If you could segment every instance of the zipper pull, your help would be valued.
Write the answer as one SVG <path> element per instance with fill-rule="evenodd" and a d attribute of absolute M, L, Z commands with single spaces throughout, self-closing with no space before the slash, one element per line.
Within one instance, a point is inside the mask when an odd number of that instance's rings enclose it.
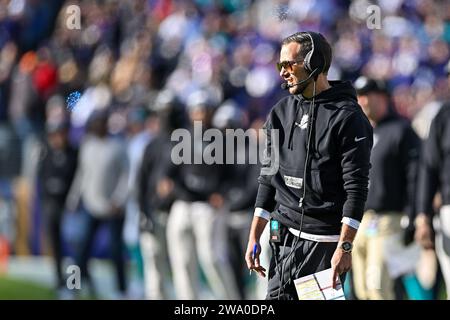
<path fill-rule="evenodd" d="M 302 208 L 303 206 L 303 202 L 304 198 L 302 196 L 299 201 L 299 207 Z"/>

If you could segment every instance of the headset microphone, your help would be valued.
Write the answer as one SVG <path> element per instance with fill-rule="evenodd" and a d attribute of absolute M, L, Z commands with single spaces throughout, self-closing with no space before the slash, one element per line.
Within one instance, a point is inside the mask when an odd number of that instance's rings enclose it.
<path fill-rule="evenodd" d="M 280 86 L 282 90 L 286 90 L 290 87 L 289 86 L 287 82 L 285 82 L 280 85 Z"/>
<path fill-rule="evenodd" d="M 309 76 L 306 79 L 302 80 L 299 82 L 291 85 L 286 82 L 285 82 L 280 85 L 281 89 L 286 90 L 292 87 L 296 86 L 301 85 L 309 81 L 319 70 L 317 67 L 313 72 L 311 72 Z"/>

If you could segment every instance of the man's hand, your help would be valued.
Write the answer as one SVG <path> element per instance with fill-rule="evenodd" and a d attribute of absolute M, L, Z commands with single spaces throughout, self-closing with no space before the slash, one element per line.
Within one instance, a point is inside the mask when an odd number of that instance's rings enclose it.
<path fill-rule="evenodd" d="M 245 258 L 247 265 L 248 269 L 256 271 L 260 276 L 265 277 L 265 275 L 266 269 L 260 265 L 259 254 L 260 256 L 261 251 L 261 247 L 259 243 L 255 241 L 250 240 L 248 243 Z M 255 255 L 253 260 L 253 249 L 255 245 L 256 244 L 257 249 Z"/>
<path fill-rule="evenodd" d="M 352 265 L 352 258 L 351 253 L 344 252 L 341 248 L 337 248 L 335 251 L 331 260 L 332 270 L 333 275 L 332 284 L 332 288 L 336 288 L 337 281 L 336 281 L 338 276 L 350 270 Z"/>
<path fill-rule="evenodd" d="M 433 249 L 434 245 L 432 237 L 432 233 L 431 224 L 428 218 L 425 214 L 421 213 L 417 216 L 417 217 L 415 221 L 416 229 L 414 237 L 417 242 L 425 249 Z"/>
<path fill-rule="evenodd" d="M 261 235 L 267 223 L 265 219 L 260 217 L 254 216 L 251 227 L 250 228 L 249 239 L 245 255 L 245 259 L 247 266 L 249 270 L 255 270 L 260 276 L 265 277 L 265 273 L 266 269 L 260 266 L 259 256 L 261 252 L 261 247 L 259 241 Z M 257 250 L 253 259 L 253 249 L 256 244 Z"/>
<path fill-rule="evenodd" d="M 341 231 L 340 238 L 338 246 L 335 251 L 331 260 L 332 271 L 333 275 L 332 283 L 332 287 L 336 289 L 336 281 L 338 276 L 350 270 L 352 265 L 352 261 L 351 252 L 344 252 L 339 244 L 343 242 L 348 242 L 352 243 L 358 230 L 344 223 L 342 226 Z"/>

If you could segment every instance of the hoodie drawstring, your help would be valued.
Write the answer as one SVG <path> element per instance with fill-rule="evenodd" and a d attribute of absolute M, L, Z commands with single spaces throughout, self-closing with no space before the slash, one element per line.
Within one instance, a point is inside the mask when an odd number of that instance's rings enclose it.
<path fill-rule="evenodd" d="M 301 104 L 299 108 L 297 108 L 293 122 L 291 124 L 289 136 L 288 143 L 288 149 L 293 150 L 293 136 L 296 124 L 295 126 L 295 124 L 298 117 L 299 110 L 302 108 L 302 101 Z"/>

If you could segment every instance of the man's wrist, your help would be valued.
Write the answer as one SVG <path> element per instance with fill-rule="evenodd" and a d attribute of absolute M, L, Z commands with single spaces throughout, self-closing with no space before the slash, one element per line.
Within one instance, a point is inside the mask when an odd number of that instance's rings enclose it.
<path fill-rule="evenodd" d="M 262 208 L 257 207 L 254 211 L 254 216 L 262 218 L 268 221 L 270 220 L 270 212 Z"/>
<path fill-rule="evenodd" d="M 353 243 L 350 241 L 339 241 L 337 247 L 339 249 L 343 252 L 346 253 L 351 253 L 353 249 Z"/>

